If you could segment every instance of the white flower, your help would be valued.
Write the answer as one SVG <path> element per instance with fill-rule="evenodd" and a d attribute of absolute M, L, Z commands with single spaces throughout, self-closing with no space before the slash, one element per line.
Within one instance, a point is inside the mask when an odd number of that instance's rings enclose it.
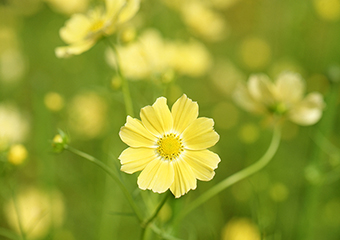
<path fill-rule="evenodd" d="M 299 74 L 288 72 L 283 72 L 274 83 L 270 80 L 268 76 L 264 74 L 258 74 L 250 76 L 247 85 L 239 85 L 234 94 L 234 98 L 237 103 L 246 110 L 254 113 L 275 115 L 288 118 L 291 121 L 300 125 L 311 125 L 316 123 L 321 118 L 323 109 L 325 105 L 322 95 L 316 92 L 313 92 L 304 97 L 305 89 L 305 83 Z"/>

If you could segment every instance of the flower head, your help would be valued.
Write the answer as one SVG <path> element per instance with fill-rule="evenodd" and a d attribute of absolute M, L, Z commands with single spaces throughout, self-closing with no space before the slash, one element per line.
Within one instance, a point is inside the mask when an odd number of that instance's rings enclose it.
<path fill-rule="evenodd" d="M 98 7 L 90 11 L 86 14 L 74 14 L 66 23 L 64 27 L 60 29 L 60 37 L 70 46 L 58 47 L 56 50 L 57 57 L 67 57 L 80 54 L 90 49 L 100 39 L 105 36 L 108 36 L 114 33 L 119 25 L 131 19 L 139 9 L 140 0 L 105 0 L 105 9 Z"/>
<path fill-rule="evenodd" d="M 50 232 L 50 230 L 61 227 L 65 217 L 65 206 L 63 197 L 59 191 L 53 190 L 48 193 L 39 189 L 30 187 L 25 189 L 19 190 L 14 199 L 8 199 L 8 201 L 4 203 L 3 207 L 4 213 L 4 218 L 8 221 L 8 225 L 16 232 L 19 233 L 26 232 L 26 239 L 44 239 Z"/>
<path fill-rule="evenodd" d="M 219 139 L 219 135 L 213 130 L 214 120 L 203 117 L 198 118 L 198 104 L 184 95 L 177 100 L 170 111 L 168 107 L 166 98 L 162 97 L 158 98 L 153 105 L 142 108 L 140 115 L 142 121 L 128 116 L 127 123 L 120 129 L 120 138 L 130 147 L 124 150 L 119 157 L 122 165 L 121 170 L 130 174 L 138 171 L 142 171 L 138 178 L 138 184 L 141 189 L 149 189 L 155 192 L 160 193 L 165 192 L 168 188 L 177 198 L 186 193 L 191 189 L 196 189 L 197 180 L 208 181 L 212 179 L 220 159 L 218 155 L 206 149 L 214 146 Z"/>
<path fill-rule="evenodd" d="M 250 76 L 247 86 L 241 84 L 235 91 L 234 98 L 237 103 L 246 110 L 251 112 L 263 114 L 268 114 L 287 118 L 293 122 L 300 125 L 311 125 L 316 123 L 321 118 L 323 109 L 325 105 L 322 95 L 316 92 L 310 93 L 304 97 L 305 89 L 305 83 L 299 74 L 288 72 L 283 72 L 277 79 L 275 83 L 271 82 L 268 76 L 260 74 Z"/>
<path fill-rule="evenodd" d="M 19 165 L 23 163 L 26 159 L 28 155 L 28 153 L 24 145 L 20 144 L 14 144 L 9 148 L 8 155 L 7 157 L 9 162 L 14 165 Z"/>
<path fill-rule="evenodd" d="M 164 76 L 168 73 L 173 73 L 193 77 L 198 77 L 206 74 L 212 65 L 212 58 L 205 45 L 197 41 L 184 42 L 180 41 L 175 41 L 164 39 L 158 31 L 152 29 L 148 29 L 139 36 L 138 40 L 122 46 L 117 46 L 118 57 L 118 61 L 125 76 L 131 80 L 136 80 L 147 79 Z M 106 55 L 107 62 L 112 68 L 116 68 L 117 60 L 116 54 L 109 48 Z"/>

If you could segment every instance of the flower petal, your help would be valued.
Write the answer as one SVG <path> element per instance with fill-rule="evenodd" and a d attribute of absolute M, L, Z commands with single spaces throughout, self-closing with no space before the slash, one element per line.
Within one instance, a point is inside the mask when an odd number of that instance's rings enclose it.
<path fill-rule="evenodd" d="M 310 125 L 314 124 L 321 118 L 323 109 L 325 105 L 323 98 L 321 94 L 314 92 L 316 93 L 311 93 L 309 94 L 289 112 L 289 116 L 290 120 L 300 125 Z"/>
<path fill-rule="evenodd" d="M 151 161 L 140 174 L 137 181 L 139 188 L 144 189 L 142 190 L 148 189 L 152 190 L 154 192 L 160 193 L 164 192 L 168 189 L 169 189 L 174 180 L 174 169 L 172 161 L 164 161 L 159 158 L 158 158 Z"/>
<path fill-rule="evenodd" d="M 106 16 L 107 18 L 111 19 L 116 18 L 119 11 L 123 8 L 124 4 L 126 4 L 126 0 L 105 0 Z"/>
<path fill-rule="evenodd" d="M 93 40 L 89 41 L 85 41 L 75 44 L 69 46 L 59 47 L 55 49 L 55 53 L 58 58 L 65 58 L 70 57 L 74 55 L 78 55 L 88 50 L 93 46 L 95 45 L 95 41 L 91 41 Z"/>
<path fill-rule="evenodd" d="M 119 133 L 119 135 L 123 142 L 132 147 L 151 147 L 151 148 L 155 146 L 157 139 L 157 138 L 148 131 L 143 125 L 140 120 L 132 118 L 133 117 L 128 116 L 126 124 L 122 127 Z"/>
<path fill-rule="evenodd" d="M 147 148 L 131 148 L 131 147 L 126 149 L 122 152 L 118 158 L 122 164 L 121 171 L 131 174 L 135 172 L 143 170 L 152 160 L 156 159 L 155 149 Z"/>
<path fill-rule="evenodd" d="M 202 117 L 197 119 L 194 122 L 186 128 L 181 137 L 183 141 L 184 148 L 187 149 L 196 150 L 200 150 L 208 148 L 216 144 L 216 143 L 219 139 L 219 135 L 214 131 L 213 127 L 214 123 L 213 119 Z"/>
<path fill-rule="evenodd" d="M 273 85 L 268 76 L 264 74 L 258 74 L 254 75 L 251 75 L 248 82 L 248 88 L 249 92 L 253 98 L 263 104 L 267 105 L 271 105 L 275 103 L 273 93 Z"/>
<path fill-rule="evenodd" d="M 186 193 L 191 189 L 196 189 L 197 183 L 195 176 L 195 175 L 188 164 L 182 159 L 177 159 L 179 160 L 173 162 L 174 171 L 175 173 L 174 180 L 170 188 L 171 191 L 174 195 L 177 198 Z"/>
<path fill-rule="evenodd" d="M 172 107 L 172 110 L 171 110 L 173 118 L 173 128 L 176 132 L 181 133 L 198 117 L 198 104 L 190 99 L 184 94 L 183 93 L 182 97 L 177 100 Z"/>
<path fill-rule="evenodd" d="M 138 11 L 140 7 L 140 0 L 127 0 L 126 3 L 126 4 L 122 10 L 120 12 L 118 18 L 118 23 L 123 23 L 131 19 Z"/>
<path fill-rule="evenodd" d="M 303 80 L 300 75 L 296 73 L 286 72 L 281 74 L 280 75 L 276 81 L 275 90 L 275 94 L 278 100 L 283 102 L 294 103 L 298 102 L 298 101 L 302 100 L 304 92 L 305 92 L 305 84 Z"/>
<path fill-rule="evenodd" d="M 246 87 L 243 84 L 239 84 L 236 88 L 233 95 L 233 98 L 236 103 L 237 104 L 241 107 L 247 111 L 257 113 L 261 113 L 265 111 L 264 105 L 253 98 Z"/>
<path fill-rule="evenodd" d="M 186 162 L 191 168 L 194 173 L 196 178 L 203 181 L 207 181 L 211 180 L 214 176 L 215 174 L 214 169 L 216 169 L 220 161 L 220 157 L 216 154 L 208 150 L 206 150 L 192 151 L 188 150 L 183 152 L 183 158 Z"/>
<path fill-rule="evenodd" d="M 90 20 L 86 15 L 82 14 L 74 14 L 65 24 L 65 26 L 60 29 L 59 33 L 62 40 L 68 44 L 71 44 L 83 41 L 88 33 L 88 31 L 92 24 Z"/>
<path fill-rule="evenodd" d="M 141 109 L 141 114 L 140 112 L 141 119 L 143 124 L 150 132 L 159 137 L 162 136 L 167 133 L 172 129 L 173 123 L 172 116 L 166 102 L 167 102 L 166 98 L 160 96 L 152 106 L 147 106 Z"/>

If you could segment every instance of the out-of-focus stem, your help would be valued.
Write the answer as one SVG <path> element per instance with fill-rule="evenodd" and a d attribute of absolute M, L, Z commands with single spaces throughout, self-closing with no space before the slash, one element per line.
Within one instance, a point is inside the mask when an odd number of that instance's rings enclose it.
<path fill-rule="evenodd" d="M 187 207 L 175 218 L 174 223 L 177 224 L 189 213 L 196 208 L 211 198 L 227 188 L 240 181 L 248 177 L 257 172 L 266 166 L 271 160 L 275 154 L 278 148 L 280 141 L 281 136 L 280 132 L 281 132 L 279 127 L 276 127 L 273 134 L 272 140 L 269 147 L 265 153 L 258 161 L 246 168 L 232 175 L 216 185 L 210 189 L 200 196 L 195 200 Z"/>
<path fill-rule="evenodd" d="M 105 164 L 92 156 L 74 148 L 67 145 L 66 147 L 65 145 L 65 149 L 95 164 L 104 170 L 118 185 L 121 189 L 128 201 L 140 222 L 144 221 L 143 220 L 143 216 L 138 207 L 135 203 L 131 195 L 124 185 L 118 178 L 111 168 L 110 168 Z"/>
<path fill-rule="evenodd" d="M 298 235 L 298 239 L 303 240 L 311 240 L 315 239 L 315 231 L 317 223 L 317 218 L 319 207 L 319 201 L 321 193 L 322 187 L 322 183 L 321 179 L 307 179 L 309 180 L 306 184 L 305 193 L 302 205 L 302 209 L 299 221 Z M 323 115 L 323 116 L 318 125 L 319 127 L 317 133 L 318 134 L 322 133 L 324 137 L 322 139 L 318 139 L 318 144 L 323 145 L 332 132 L 332 129 L 334 125 L 337 103 L 339 87 L 339 82 L 330 87 L 330 92 L 326 99 L 326 110 Z M 322 150 L 318 147 L 314 147 L 309 163 L 305 171 L 312 171 L 316 173 L 316 177 L 324 175 L 324 170 L 322 169 L 322 165 L 323 155 Z"/>
<path fill-rule="evenodd" d="M 130 93 L 129 84 L 127 80 L 121 70 L 121 66 L 119 60 L 119 55 L 117 50 L 114 44 L 108 39 L 107 40 L 107 41 L 114 53 L 115 54 L 116 66 L 117 73 L 120 78 L 122 81 L 122 89 L 124 97 L 125 106 L 127 115 L 129 115 L 132 117 L 134 117 L 134 113 L 131 95 Z"/>
<path fill-rule="evenodd" d="M 141 240 L 145 239 L 144 238 L 145 232 L 150 223 L 155 219 L 162 208 L 166 202 L 166 201 L 170 195 L 170 194 L 168 191 L 165 196 L 161 202 L 159 204 L 152 215 L 141 224 L 142 229 L 141 236 Z"/>

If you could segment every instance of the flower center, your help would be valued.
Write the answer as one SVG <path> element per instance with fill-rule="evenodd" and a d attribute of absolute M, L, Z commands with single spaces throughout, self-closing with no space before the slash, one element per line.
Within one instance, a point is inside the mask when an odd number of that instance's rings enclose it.
<path fill-rule="evenodd" d="M 268 110 L 272 113 L 279 115 L 284 115 L 288 110 L 288 109 L 287 105 L 281 102 L 277 103 L 271 106 L 269 106 Z"/>
<path fill-rule="evenodd" d="M 102 20 L 96 20 L 98 21 L 94 22 L 94 25 L 93 23 L 90 29 L 91 33 L 92 31 L 93 33 L 98 31 L 102 29 L 104 25 L 104 21 Z"/>
<path fill-rule="evenodd" d="M 159 155 L 168 160 L 172 160 L 180 155 L 180 154 L 183 150 L 183 147 L 181 139 L 176 135 L 172 133 L 165 135 L 159 139 L 157 143 L 158 145 L 157 151 L 159 154 Z"/>

